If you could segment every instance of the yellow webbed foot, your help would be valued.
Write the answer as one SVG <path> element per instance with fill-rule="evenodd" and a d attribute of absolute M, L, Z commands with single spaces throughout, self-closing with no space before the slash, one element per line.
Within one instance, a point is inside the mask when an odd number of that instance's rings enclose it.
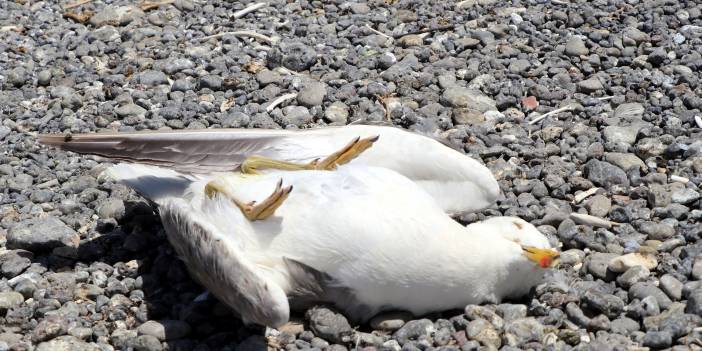
<path fill-rule="evenodd" d="M 205 187 L 205 193 L 209 198 L 213 198 L 216 194 L 220 194 L 226 197 L 234 203 L 242 212 L 249 221 L 262 220 L 272 216 L 275 212 L 282 204 L 286 200 L 293 188 L 292 186 L 282 187 L 282 178 L 277 184 L 274 192 L 261 202 L 252 201 L 246 203 L 240 200 L 228 191 L 229 190 L 216 180 L 210 181 Z"/>
<path fill-rule="evenodd" d="M 321 160 L 317 159 L 305 164 L 301 164 L 285 161 L 276 160 L 260 156 L 254 155 L 249 157 L 241 164 L 240 169 L 243 174 L 259 174 L 259 171 L 265 169 L 271 169 L 295 171 L 302 170 L 335 170 L 337 166 L 345 164 L 351 161 L 373 145 L 379 139 L 379 135 L 374 137 L 364 138 L 357 137 L 344 147 Z"/>
<path fill-rule="evenodd" d="M 379 136 L 373 136 L 375 137 L 363 138 L 357 137 L 341 149 L 321 160 L 322 161 L 316 160 L 310 164 L 316 169 L 321 170 L 334 170 L 338 165 L 342 165 L 347 163 L 359 156 L 363 152 L 372 146 L 379 138 Z"/>

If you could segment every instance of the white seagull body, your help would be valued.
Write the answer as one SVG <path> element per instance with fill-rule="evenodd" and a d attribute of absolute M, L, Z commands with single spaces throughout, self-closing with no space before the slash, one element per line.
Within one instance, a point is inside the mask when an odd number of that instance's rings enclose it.
<path fill-rule="evenodd" d="M 450 218 L 435 197 L 428 194 L 422 186 L 395 171 L 386 168 L 358 165 L 354 162 L 332 171 L 276 171 L 254 176 L 233 173 L 217 178 L 232 194 L 244 201 L 260 201 L 268 196 L 281 178 L 284 184 L 294 186 L 294 190 L 270 218 L 250 222 L 230 199 L 220 195 L 211 198 L 205 195 L 205 186 L 213 177 L 183 175 L 173 170 L 137 164 L 119 164 L 107 170 L 109 175 L 135 189 L 158 205 L 161 218 L 170 241 L 193 275 L 217 297 L 238 312 L 244 321 L 274 327 L 288 322 L 291 309 L 303 308 L 313 303 L 332 303 L 356 321 L 364 321 L 383 310 L 406 310 L 416 315 L 463 307 L 468 304 L 499 301 L 524 294 L 541 281 L 547 265 L 537 265 L 525 255 L 522 245 L 550 249 L 549 241 L 531 225 L 518 218 L 498 217 L 464 227 Z"/>
<path fill-rule="evenodd" d="M 492 174 L 484 165 L 432 138 L 392 127 L 359 125 L 303 130 L 221 129 L 82 134 L 76 135 L 41 135 L 39 141 L 45 144 L 80 153 L 94 154 L 122 161 L 154 165 L 190 174 L 210 174 L 214 172 L 237 171 L 246 158 L 253 155 L 284 161 L 304 163 L 324 157 L 338 150 L 355 138 L 380 137 L 374 145 L 354 159 L 353 164 L 388 168 L 397 172 L 415 182 L 435 199 L 444 212 L 454 215 L 478 211 L 492 205 L 499 197 L 499 186 Z"/>

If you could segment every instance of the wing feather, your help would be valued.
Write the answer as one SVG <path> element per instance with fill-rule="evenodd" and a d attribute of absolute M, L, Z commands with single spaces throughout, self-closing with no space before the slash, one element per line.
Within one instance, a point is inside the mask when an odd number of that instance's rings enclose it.
<path fill-rule="evenodd" d="M 163 204 L 160 208 L 160 214 L 170 242 L 195 278 L 220 300 L 237 311 L 244 321 L 277 328 L 289 320 L 290 311 L 286 295 L 282 288 L 273 281 L 265 277 L 257 266 L 252 262 L 230 240 L 222 240 L 217 228 L 200 218 L 192 208 L 179 199 Z"/>

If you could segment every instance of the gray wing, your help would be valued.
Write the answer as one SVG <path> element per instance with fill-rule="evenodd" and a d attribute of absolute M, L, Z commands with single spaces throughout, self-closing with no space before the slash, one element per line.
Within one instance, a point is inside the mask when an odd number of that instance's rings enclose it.
<path fill-rule="evenodd" d="M 160 215 L 170 242 L 193 276 L 221 301 L 238 312 L 244 322 L 273 327 L 278 327 L 288 322 L 289 316 L 289 306 L 285 292 L 275 283 L 265 278 L 256 265 L 247 259 L 235 246 L 216 238 L 221 237 L 216 234 L 217 229 L 196 217 L 191 208 L 181 201 L 172 201 L 160 206 Z"/>
<path fill-rule="evenodd" d="M 278 130 L 210 129 L 206 130 L 172 131 L 147 131 L 120 133 L 103 133 L 54 135 L 46 134 L 39 136 L 39 142 L 66 150 L 84 154 L 92 154 L 116 160 L 160 166 L 177 170 L 182 172 L 201 173 L 236 170 L 248 156 L 269 153 L 279 144 L 284 143 L 284 138 L 291 132 Z"/>

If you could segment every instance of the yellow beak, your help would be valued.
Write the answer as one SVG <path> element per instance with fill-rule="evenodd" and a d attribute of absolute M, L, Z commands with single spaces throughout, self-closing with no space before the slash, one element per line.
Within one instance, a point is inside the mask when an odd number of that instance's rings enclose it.
<path fill-rule="evenodd" d="M 525 256 L 530 260 L 538 264 L 542 268 L 550 268 L 556 266 L 559 260 L 560 255 L 557 251 L 550 249 L 545 249 L 528 246 L 522 246 Z"/>

